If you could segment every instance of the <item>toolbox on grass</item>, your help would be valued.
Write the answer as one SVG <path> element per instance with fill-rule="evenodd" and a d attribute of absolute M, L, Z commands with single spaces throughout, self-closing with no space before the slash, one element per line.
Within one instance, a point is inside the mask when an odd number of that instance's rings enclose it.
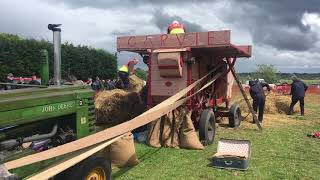
<path fill-rule="evenodd" d="M 217 152 L 217 153 L 213 155 L 212 160 L 212 166 L 218 168 L 224 168 L 233 169 L 246 170 L 248 169 L 249 161 L 251 153 L 251 144 L 249 140 L 242 140 L 224 139 L 220 139 L 218 143 Z"/>

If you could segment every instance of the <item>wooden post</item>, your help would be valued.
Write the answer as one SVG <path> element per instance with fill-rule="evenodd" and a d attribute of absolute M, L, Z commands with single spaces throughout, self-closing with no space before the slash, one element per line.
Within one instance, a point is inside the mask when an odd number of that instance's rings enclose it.
<path fill-rule="evenodd" d="M 247 105 L 252 115 L 256 125 L 257 125 L 260 130 L 262 130 L 262 127 L 257 117 L 255 112 L 254 111 L 246 94 L 238 77 L 233 66 L 232 66 L 229 58 L 228 57 L 227 61 L 229 68 L 230 68 L 233 75 L 236 81 L 241 93 L 244 98 Z M 236 59 L 235 57 L 234 62 Z"/>

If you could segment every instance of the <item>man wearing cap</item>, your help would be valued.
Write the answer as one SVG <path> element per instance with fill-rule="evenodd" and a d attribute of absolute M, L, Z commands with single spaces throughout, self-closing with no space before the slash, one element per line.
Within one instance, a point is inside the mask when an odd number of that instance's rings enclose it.
<path fill-rule="evenodd" d="M 269 92 L 271 91 L 270 86 L 266 83 L 261 82 L 257 80 L 253 81 L 249 81 L 250 91 L 250 96 L 251 96 L 253 100 L 253 105 L 252 105 L 255 112 L 259 112 L 258 116 L 258 120 L 259 120 L 261 124 L 263 120 L 264 109 L 265 105 L 265 101 L 266 97 L 264 92 L 263 87 L 266 87 Z"/>
<path fill-rule="evenodd" d="M 14 83 L 13 79 L 14 77 L 12 73 L 8 73 L 7 78 L 6 77 L 5 83 Z M 9 85 L 5 85 L 4 89 L 7 90 L 11 90 L 15 89 L 15 86 Z"/>
<path fill-rule="evenodd" d="M 176 20 L 174 20 L 169 26 L 167 30 L 167 34 L 179 34 L 184 33 L 186 32 L 184 26 Z"/>
<path fill-rule="evenodd" d="M 40 85 L 40 82 L 38 81 L 37 80 L 36 74 L 33 74 L 32 76 L 32 80 L 28 83 L 31 85 Z"/>
<path fill-rule="evenodd" d="M 293 83 L 291 85 L 291 90 L 290 95 L 292 95 L 292 100 L 290 106 L 289 113 L 287 114 L 291 115 L 293 114 L 293 110 L 294 106 L 298 101 L 300 102 L 300 106 L 301 116 L 304 116 L 304 102 L 305 92 L 308 88 L 308 86 L 303 82 L 296 77 L 295 75 L 291 77 L 293 81 Z"/>
<path fill-rule="evenodd" d="M 123 88 L 127 89 L 128 88 L 130 87 L 129 80 L 129 75 L 134 74 L 135 72 L 134 66 L 137 64 L 138 64 L 139 60 L 135 58 L 134 58 L 130 60 L 118 70 L 118 73 L 119 77 L 121 80 L 123 84 Z"/>

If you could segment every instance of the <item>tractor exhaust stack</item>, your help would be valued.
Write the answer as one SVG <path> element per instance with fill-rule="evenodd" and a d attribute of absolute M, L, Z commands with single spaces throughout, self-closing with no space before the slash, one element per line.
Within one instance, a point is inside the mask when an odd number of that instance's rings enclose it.
<path fill-rule="evenodd" d="M 61 85 L 61 29 L 57 27 L 61 26 L 61 24 L 48 24 L 48 29 L 52 31 L 53 31 L 53 35 L 54 53 L 54 85 L 59 86 Z"/>

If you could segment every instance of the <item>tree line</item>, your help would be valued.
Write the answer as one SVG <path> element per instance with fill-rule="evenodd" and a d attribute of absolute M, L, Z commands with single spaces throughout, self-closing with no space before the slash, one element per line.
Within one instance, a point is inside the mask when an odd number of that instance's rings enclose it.
<path fill-rule="evenodd" d="M 0 33 L 0 80 L 2 83 L 8 73 L 12 73 L 16 76 L 21 77 L 29 77 L 34 73 L 39 76 L 41 61 L 41 55 L 40 51 L 45 48 L 49 53 L 49 66 L 50 78 L 53 78 L 53 44 L 45 40 L 25 39 L 15 35 Z M 102 78 L 116 78 L 117 74 L 117 61 L 116 56 L 101 49 L 96 49 L 86 46 L 76 46 L 68 42 L 61 45 L 61 70 L 62 78 L 66 78 L 70 75 L 73 75 L 79 79 L 84 80 L 98 76 Z"/>
<path fill-rule="evenodd" d="M 245 73 L 239 73 L 239 77 L 242 82 L 243 83 L 244 83 L 249 80 L 258 79 L 263 79 L 268 83 L 277 83 L 282 81 L 283 80 L 290 80 L 293 75 L 297 76 L 299 79 L 308 80 L 320 80 L 320 73 L 282 73 L 277 70 L 274 65 L 260 64 L 259 63 L 254 71 L 255 72 Z"/>

